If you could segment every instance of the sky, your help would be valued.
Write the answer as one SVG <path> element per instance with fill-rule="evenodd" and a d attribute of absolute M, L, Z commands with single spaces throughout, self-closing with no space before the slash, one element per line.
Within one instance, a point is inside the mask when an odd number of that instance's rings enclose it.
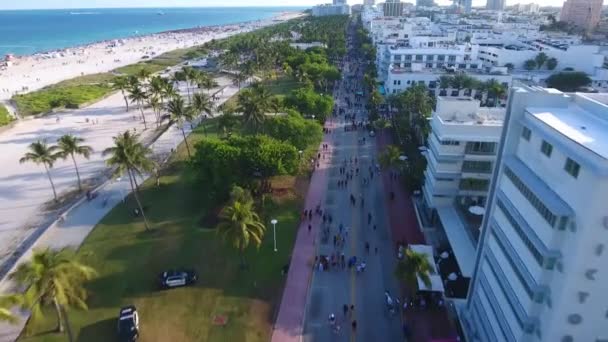
<path fill-rule="evenodd" d="M 323 3 L 330 2 L 330 0 L 224 0 L 17 0 L 0 0 L 0 10 L 19 9 L 54 9 L 77 8 L 111 8 L 134 7 L 210 7 L 215 6 L 219 7 L 232 6 L 312 6 Z M 507 5 L 535 2 L 543 6 L 561 6 L 564 0 L 507 0 Z M 473 5 L 478 6 L 485 5 L 485 0 L 473 0 Z M 435 0 L 441 5 L 451 4 L 450 0 Z M 348 0 L 348 4 L 353 4 L 362 3 L 362 0 Z M 401 0 L 405 2 L 414 2 L 414 0 Z"/>

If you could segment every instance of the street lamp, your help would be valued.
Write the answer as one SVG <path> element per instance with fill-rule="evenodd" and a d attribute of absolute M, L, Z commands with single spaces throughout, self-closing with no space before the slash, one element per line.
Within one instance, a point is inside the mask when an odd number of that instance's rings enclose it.
<path fill-rule="evenodd" d="M 312 115 L 312 119 L 314 120 L 315 119 L 315 115 Z"/>
<path fill-rule="evenodd" d="M 300 150 L 298 151 L 299 155 L 300 160 L 301 159 L 303 152 L 304 151 Z"/>
<path fill-rule="evenodd" d="M 276 224 L 279 222 L 275 219 L 273 219 L 272 218 L 271 223 L 273 226 L 273 234 L 274 248 L 274 252 L 277 252 L 276 237 Z"/>

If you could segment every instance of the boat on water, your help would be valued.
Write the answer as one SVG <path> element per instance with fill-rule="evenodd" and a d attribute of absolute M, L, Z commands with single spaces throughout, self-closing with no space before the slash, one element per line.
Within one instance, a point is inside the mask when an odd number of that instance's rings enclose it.
<path fill-rule="evenodd" d="M 166 14 L 162 11 L 158 11 L 157 14 L 157 15 L 161 16 Z"/>

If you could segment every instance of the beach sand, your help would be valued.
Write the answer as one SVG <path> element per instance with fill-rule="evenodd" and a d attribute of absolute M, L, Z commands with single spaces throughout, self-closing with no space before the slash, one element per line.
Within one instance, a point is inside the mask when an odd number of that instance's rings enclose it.
<path fill-rule="evenodd" d="M 271 18 L 244 23 L 219 26 L 205 27 L 159 33 L 143 36 L 100 42 L 78 47 L 27 56 L 15 57 L 12 61 L 12 66 L 0 68 L 0 101 L 8 99 L 16 93 L 24 93 L 36 90 L 61 81 L 83 75 L 107 72 L 117 68 L 142 61 L 144 56 L 152 58 L 168 51 L 200 45 L 213 39 L 221 39 L 239 33 L 252 31 L 258 28 L 274 24 L 301 16 L 302 12 L 285 12 Z"/>

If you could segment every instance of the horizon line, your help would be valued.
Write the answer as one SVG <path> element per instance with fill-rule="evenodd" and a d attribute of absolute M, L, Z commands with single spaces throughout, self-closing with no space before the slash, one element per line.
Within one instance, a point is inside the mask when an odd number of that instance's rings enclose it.
<path fill-rule="evenodd" d="M 160 9 L 183 8 L 301 8 L 310 8 L 313 6 L 254 6 L 248 5 L 244 6 L 230 5 L 224 6 L 146 6 L 124 7 L 76 7 L 54 8 L 10 8 L 4 9 L 0 8 L 0 11 L 17 11 L 40 10 L 77 10 L 84 9 L 88 10 L 93 9 L 97 9 L 101 10 L 106 9 Z"/>

